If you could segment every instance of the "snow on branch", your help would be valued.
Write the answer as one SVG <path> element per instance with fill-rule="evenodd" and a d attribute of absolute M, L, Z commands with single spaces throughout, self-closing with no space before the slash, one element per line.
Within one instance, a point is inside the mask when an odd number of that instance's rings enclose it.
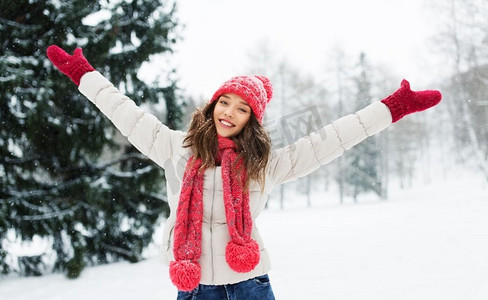
<path fill-rule="evenodd" d="M 127 257 L 131 257 L 134 255 L 129 251 L 127 250 L 122 248 L 109 245 L 105 243 L 101 242 L 101 246 L 105 249 L 113 252 L 118 253 Z"/>
<path fill-rule="evenodd" d="M 10 26 L 25 29 L 31 29 L 36 30 L 41 28 L 41 25 L 37 24 L 23 24 L 19 23 L 9 20 L 5 19 L 0 17 L 0 23 L 3 23 Z"/>
<path fill-rule="evenodd" d="M 19 217 L 23 221 L 36 221 L 55 218 L 58 218 L 65 215 L 72 214 L 81 206 L 79 203 L 68 209 L 62 210 L 54 211 L 40 215 L 30 215 Z"/>
<path fill-rule="evenodd" d="M 129 178 L 134 176 L 136 175 L 137 176 L 145 174 L 149 172 L 153 169 L 153 166 L 149 165 L 143 168 L 133 171 L 125 172 L 115 170 L 111 168 L 107 168 L 106 171 L 108 174 L 113 175 L 117 177 Z"/>
<path fill-rule="evenodd" d="M 147 157 L 140 153 L 131 153 L 120 156 L 116 159 L 107 162 L 99 165 L 94 166 L 95 169 L 102 170 L 107 168 L 113 165 L 118 164 L 125 161 L 136 158 L 139 159 L 147 159 Z"/>

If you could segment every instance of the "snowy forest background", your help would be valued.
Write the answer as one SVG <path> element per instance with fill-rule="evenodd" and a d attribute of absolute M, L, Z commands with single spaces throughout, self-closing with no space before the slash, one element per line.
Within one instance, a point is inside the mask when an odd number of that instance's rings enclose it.
<path fill-rule="evenodd" d="M 184 129 L 194 108 L 206 100 L 185 93 L 178 84 L 178 70 L 171 66 L 172 49 L 184 36 L 183 24 L 179 24 L 177 5 L 167 0 L 102 1 L 89 4 L 84 1 L 49 1 L 1 1 L 0 6 L 0 176 L 0 279 L 10 276 L 39 276 L 53 272 L 65 274 L 69 278 L 78 278 L 85 267 L 122 261 L 142 261 L 157 229 L 168 213 L 165 191 L 164 172 L 141 155 L 121 137 L 107 120 L 77 92 L 76 87 L 47 60 L 44 52 L 49 44 L 58 44 L 70 52 L 81 46 L 90 63 L 130 97 L 150 111 L 171 128 Z M 439 106 L 423 113 L 406 117 L 383 133 L 360 144 L 343 157 L 300 180 L 284 185 L 275 191 L 269 202 L 270 208 L 284 209 L 297 199 L 312 208 L 321 197 L 340 204 L 389 200 L 390 190 L 409 189 L 420 180 L 424 183 L 455 176 L 461 169 L 476 180 L 488 181 L 488 2 L 480 0 L 434 1 L 441 29 L 430 41 L 433 54 L 445 63 L 439 74 L 422 83 L 411 82 L 413 90 L 430 88 L 442 90 L 443 100 Z M 249 47 L 249 60 L 243 73 L 260 73 L 269 76 L 274 85 L 275 95 L 267 111 L 265 123 L 269 130 L 275 147 L 282 147 L 341 116 L 355 111 L 390 94 L 400 86 L 394 67 L 370 61 L 368 53 L 350 53 L 338 46 L 324 54 L 324 71 L 320 76 L 313 75 L 285 58 L 277 56 L 273 45 L 264 40 Z M 168 62 L 156 81 L 143 82 L 137 72 L 156 55 Z M 101 10 L 106 17 L 98 17 Z"/>

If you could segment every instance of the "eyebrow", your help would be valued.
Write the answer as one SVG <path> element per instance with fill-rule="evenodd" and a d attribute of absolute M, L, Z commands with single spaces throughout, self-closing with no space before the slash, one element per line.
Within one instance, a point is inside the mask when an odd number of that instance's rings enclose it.
<path fill-rule="evenodd" d="M 243 105 L 245 105 L 249 107 L 251 106 L 245 101 L 241 100 L 238 102 Z M 225 94 L 224 94 L 219 97 L 223 97 L 227 99 L 231 99 L 231 97 Z"/>

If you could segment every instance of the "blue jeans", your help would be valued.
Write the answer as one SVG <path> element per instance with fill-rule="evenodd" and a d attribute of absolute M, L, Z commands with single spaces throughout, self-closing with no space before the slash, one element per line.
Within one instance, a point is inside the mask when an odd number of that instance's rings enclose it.
<path fill-rule="evenodd" d="M 189 292 L 178 291 L 178 295 L 177 300 L 275 300 L 274 295 L 270 283 L 268 275 L 262 275 L 248 280 L 233 284 L 219 285 L 204 285 L 200 284 L 197 288 Z"/>

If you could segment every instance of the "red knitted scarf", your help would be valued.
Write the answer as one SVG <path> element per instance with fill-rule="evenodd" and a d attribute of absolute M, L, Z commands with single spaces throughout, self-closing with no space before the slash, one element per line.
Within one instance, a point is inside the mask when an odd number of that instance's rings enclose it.
<path fill-rule="evenodd" d="M 228 229 L 231 239 L 226 247 L 226 261 L 232 270 L 243 273 L 253 270 L 260 260 L 260 253 L 258 244 L 251 238 L 252 220 L 249 204 L 249 192 L 243 190 L 243 184 L 248 176 L 244 168 L 238 175 L 237 171 L 243 166 L 243 158 L 237 159 L 238 155 L 235 144 L 232 139 L 218 136 L 218 152 L 215 163 L 221 163 L 225 212 Z M 190 291 L 197 287 L 200 281 L 201 270 L 198 262 L 201 252 L 203 208 L 203 171 L 199 169 L 202 163 L 200 158 L 195 159 L 193 155 L 187 163 L 183 179 L 183 183 L 178 206 L 174 235 L 173 251 L 175 260 L 170 263 L 170 276 L 174 285 L 181 291 Z"/>

